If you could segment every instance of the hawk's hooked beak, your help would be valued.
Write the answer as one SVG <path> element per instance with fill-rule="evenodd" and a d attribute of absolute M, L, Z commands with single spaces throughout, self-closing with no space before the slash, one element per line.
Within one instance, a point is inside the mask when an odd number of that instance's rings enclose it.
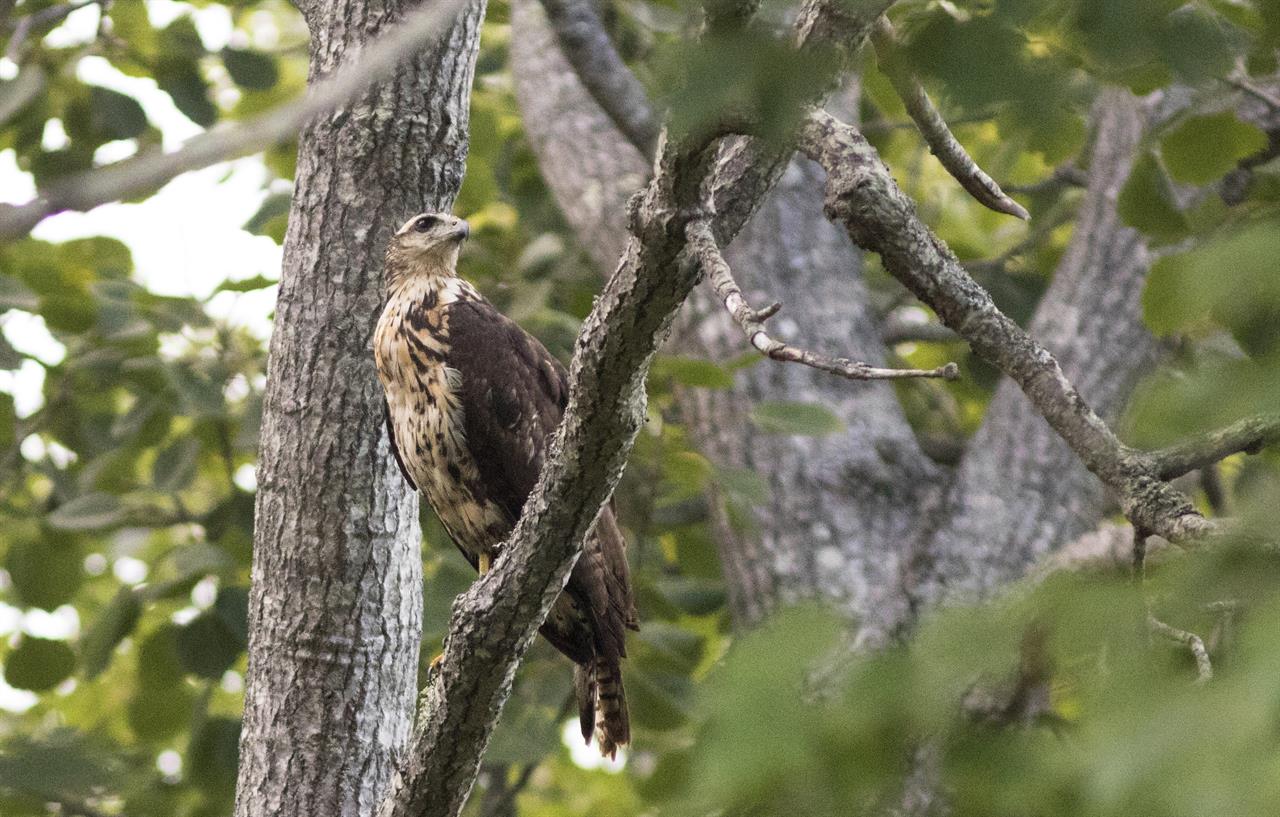
<path fill-rule="evenodd" d="M 465 220 L 459 219 L 457 224 L 455 225 L 452 237 L 461 242 L 465 240 L 469 237 L 470 231 L 469 223 Z"/>

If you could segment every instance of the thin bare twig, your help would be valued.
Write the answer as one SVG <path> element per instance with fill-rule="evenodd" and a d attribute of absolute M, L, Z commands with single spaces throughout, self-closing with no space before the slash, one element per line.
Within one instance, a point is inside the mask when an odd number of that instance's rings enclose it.
<path fill-rule="evenodd" d="M 1191 651 L 1197 666 L 1197 683 L 1204 684 L 1213 679 L 1213 669 L 1211 660 L 1203 640 L 1200 636 L 1192 632 L 1176 628 L 1161 621 L 1152 614 L 1148 613 L 1147 622 L 1152 633 L 1181 644 Z"/>
<path fill-rule="evenodd" d="M 1237 453 L 1254 453 L 1269 445 L 1280 443 L 1280 415 L 1264 415 L 1245 419 L 1226 427 L 1173 446 L 1145 454 L 1151 466 L 1162 479 L 1169 480 L 1219 461 Z"/>
<path fill-rule="evenodd" d="M 941 378 L 952 380 L 958 378 L 958 366 L 954 363 L 928 370 L 879 368 L 844 358 L 836 358 L 804 350 L 773 338 L 765 327 L 765 322 L 782 308 L 777 302 L 758 311 L 748 304 L 714 237 L 709 220 L 699 219 L 689 223 L 685 231 L 689 250 L 727 309 L 746 335 L 751 345 L 764 356 L 777 361 L 798 363 L 854 380 L 876 380 L 918 378 Z"/>
<path fill-rule="evenodd" d="M 296 135 L 307 122 L 348 102 L 446 30 L 467 0 L 444 0 L 419 6 L 407 18 L 353 61 L 314 85 L 307 95 L 254 118 L 198 135 L 170 154 L 155 150 L 102 168 L 74 175 L 51 186 L 23 206 L 0 206 L 0 241 L 22 237 L 44 218 L 66 210 L 87 211 L 102 204 L 151 192 L 179 175 L 223 161 L 250 154 Z"/>
<path fill-rule="evenodd" d="M 1007 195 L 994 180 L 979 167 L 956 138 L 918 80 L 911 74 L 898 53 L 896 36 L 892 25 L 885 16 L 876 21 L 872 34 L 872 41 L 876 51 L 879 64 L 905 105 L 908 113 L 933 153 L 949 173 L 980 203 L 992 210 L 1027 220 L 1031 217 L 1027 210 Z"/>

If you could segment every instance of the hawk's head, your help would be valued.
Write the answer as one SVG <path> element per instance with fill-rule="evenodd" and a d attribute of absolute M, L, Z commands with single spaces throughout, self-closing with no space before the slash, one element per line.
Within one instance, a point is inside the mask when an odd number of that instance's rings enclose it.
<path fill-rule="evenodd" d="M 428 212 L 417 215 L 407 221 L 396 233 L 392 240 L 391 252 L 404 261 L 446 268 L 449 272 L 453 271 L 461 244 L 469 235 L 469 226 L 466 221 L 449 214 Z"/>

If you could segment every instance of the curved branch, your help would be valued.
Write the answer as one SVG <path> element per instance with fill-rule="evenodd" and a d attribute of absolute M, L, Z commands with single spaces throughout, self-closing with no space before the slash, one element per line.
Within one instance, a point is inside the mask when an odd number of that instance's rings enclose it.
<path fill-rule="evenodd" d="M 873 30 L 872 40 L 881 68 L 890 81 L 932 152 L 948 172 L 980 203 L 992 210 L 1026 220 L 1030 218 L 1028 211 L 1004 192 L 997 183 L 976 164 L 956 138 L 920 83 L 904 65 L 898 52 L 895 32 L 887 17 L 880 17 Z"/>
<path fill-rule="evenodd" d="M 590 0 L 541 0 L 547 18 L 560 43 L 562 50 L 585 88 L 631 143 L 646 156 L 652 156 L 660 130 L 659 120 L 649 100 L 646 90 L 620 57 Z"/>

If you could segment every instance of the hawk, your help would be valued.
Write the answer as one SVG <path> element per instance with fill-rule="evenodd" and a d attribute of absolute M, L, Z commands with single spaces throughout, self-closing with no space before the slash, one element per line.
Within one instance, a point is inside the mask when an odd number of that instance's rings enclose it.
<path fill-rule="evenodd" d="M 545 452 L 566 408 L 568 389 L 566 371 L 541 343 L 505 316 L 456 273 L 459 248 L 470 232 L 466 222 L 448 214 L 424 213 L 407 221 L 392 238 L 384 260 L 388 301 L 377 324 L 373 343 L 378 373 L 386 396 L 386 421 L 392 452 L 406 481 L 425 496 L 456 545 L 481 575 L 487 572 L 520 516 L 526 499 L 539 478 Z M 629 720 L 620 666 L 625 654 L 624 631 L 638 628 L 624 540 L 611 509 L 605 507 L 586 541 L 583 553 L 539 632 L 575 664 L 575 690 L 583 738 L 589 743 L 595 734 L 601 753 L 611 758 L 629 739 Z"/>

